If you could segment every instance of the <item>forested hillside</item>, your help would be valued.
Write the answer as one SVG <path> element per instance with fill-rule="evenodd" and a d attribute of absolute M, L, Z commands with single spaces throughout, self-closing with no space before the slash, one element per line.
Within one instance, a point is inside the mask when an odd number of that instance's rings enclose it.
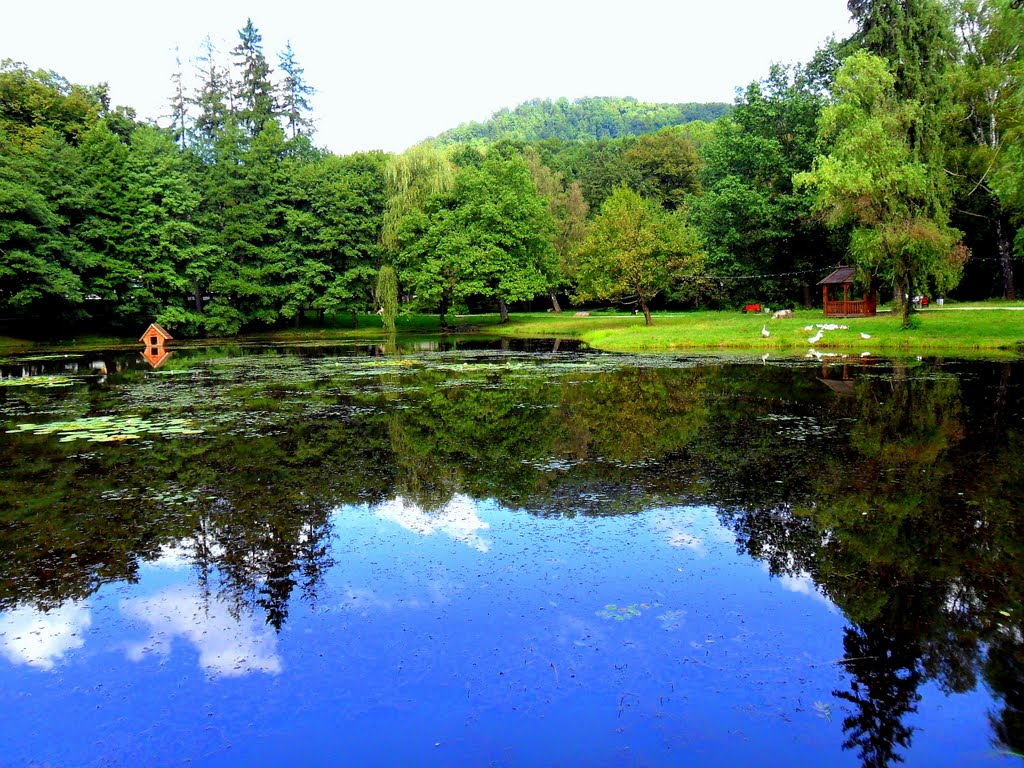
<path fill-rule="evenodd" d="M 729 112 L 730 105 L 721 103 L 655 104 L 643 103 L 631 98 L 590 97 L 571 101 L 564 98 L 556 100 L 531 100 L 511 109 L 502 109 L 485 122 L 470 122 L 445 132 L 432 141 L 440 147 L 456 143 L 491 143 L 503 139 L 529 142 L 550 139 L 577 141 L 611 139 L 639 135 L 698 120 L 710 122 Z"/>
<path fill-rule="evenodd" d="M 627 99 L 532 102 L 482 125 L 467 125 L 397 155 L 373 152 L 340 157 L 316 147 L 312 127 L 314 92 L 290 46 L 269 61 L 251 21 L 238 32 L 238 44 L 226 54 L 207 44 L 196 59 L 195 90 L 181 70 L 167 83 L 172 119 L 163 127 L 139 119 L 130 108 L 112 107 L 105 86 L 72 84 L 57 74 L 5 60 L 0 72 L 0 332 L 45 335 L 86 330 L 134 331 L 156 318 L 178 335 L 231 335 L 241 330 L 350 318 L 382 308 L 387 326 L 399 311 L 437 312 L 443 325 L 455 311 L 551 307 L 584 302 L 634 307 L 650 318 L 651 308 L 732 307 L 755 300 L 779 306 L 821 302 L 816 282 L 841 261 L 855 265 L 860 283 L 878 288 L 884 300 L 922 293 L 965 297 L 1016 296 L 1017 260 L 1024 252 L 1024 12 L 1007 0 L 850 0 L 857 31 L 850 40 L 827 42 L 807 64 L 775 66 L 742 90 L 727 115 L 716 118 L 720 105 L 646 105 Z"/>

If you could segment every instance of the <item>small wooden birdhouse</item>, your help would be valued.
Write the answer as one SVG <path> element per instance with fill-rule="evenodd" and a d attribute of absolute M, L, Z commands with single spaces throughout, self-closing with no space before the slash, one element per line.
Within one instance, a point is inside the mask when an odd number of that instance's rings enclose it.
<path fill-rule="evenodd" d="M 162 345 L 173 338 L 170 334 L 157 323 L 152 323 L 146 330 L 140 339 L 140 341 L 148 346 L 154 346 L 158 347 Z"/>

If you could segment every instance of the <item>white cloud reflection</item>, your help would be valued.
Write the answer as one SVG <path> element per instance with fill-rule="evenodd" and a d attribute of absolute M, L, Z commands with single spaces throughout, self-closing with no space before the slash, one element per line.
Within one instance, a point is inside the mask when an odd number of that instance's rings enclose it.
<path fill-rule="evenodd" d="M 687 549 L 702 557 L 706 556 L 708 543 L 727 543 L 735 541 L 732 532 L 721 524 L 712 507 L 686 507 L 659 511 L 653 517 L 652 524 L 656 532 L 665 536 L 670 546 L 681 549 Z"/>
<path fill-rule="evenodd" d="M 58 608 L 47 612 L 38 611 L 28 607 L 21 607 L 0 616 L 0 652 L 14 664 L 24 664 L 44 670 L 52 670 L 68 652 L 80 648 L 84 645 L 83 631 L 91 626 L 91 613 L 87 603 L 67 602 Z"/>
<path fill-rule="evenodd" d="M 174 587 L 152 596 L 126 599 L 121 602 L 122 613 L 149 625 L 151 633 L 144 641 L 130 645 L 127 650 L 128 659 L 141 661 L 147 653 L 157 653 L 163 656 L 169 656 L 173 639 L 180 636 L 199 652 L 199 664 L 207 675 L 236 677 L 255 672 L 278 674 L 283 666 L 276 651 L 277 637 L 271 628 L 250 615 L 234 618 L 225 604 L 216 599 L 205 600 L 193 587 Z"/>
<path fill-rule="evenodd" d="M 827 606 L 830 611 L 834 612 L 837 610 L 833 602 L 822 592 L 809 574 L 802 573 L 796 576 L 784 575 L 777 578 L 784 590 L 795 593 L 805 595 Z M 764 570 L 768 572 L 768 566 L 764 564 Z"/>
<path fill-rule="evenodd" d="M 427 536 L 440 532 L 483 553 L 489 552 L 490 542 L 479 535 L 478 531 L 487 530 L 490 526 L 478 516 L 475 502 L 468 496 L 458 493 L 440 510 L 428 512 L 414 504 L 408 503 L 401 497 L 397 497 L 374 508 L 374 513 L 382 519 L 396 523 L 405 529 L 423 536 Z"/>

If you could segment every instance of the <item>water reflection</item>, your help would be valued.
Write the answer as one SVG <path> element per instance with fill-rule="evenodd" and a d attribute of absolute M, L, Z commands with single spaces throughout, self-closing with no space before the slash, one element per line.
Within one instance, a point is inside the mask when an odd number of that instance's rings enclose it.
<path fill-rule="evenodd" d="M 435 511 L 427 511 L 413 503 L 407 503 L 402 497 L 397 497 L 375 507 L 373 513 L 382 519 L 396 523 L 405 529 L 422 536 L 428 536 L 440 532 L 482 553 L 486 553 L 490 548 L 490 543 L 477 533 L 490 527 L 487 523 L 480 519 L 473 499 L 463 494 L 456 494 L 443 507 Z"/>
<path fill-rule="evenodd" d="M 80 650 L 93 618 L 87 601 L 106 585 L 135 583 L 154 570 L 187 574 L 188 581 L 120 600 L 120 611 L 148 633 L 127 647 L 129 659 L 169 658 L 177 641 L 192 646 L 207 677 L 288 676 L 280 644 L 294 611 L 337 608 L 364 617 L 396 606 L 456 605 L 426 567 L 423 594 L 405 594 L 379 572 L 353 574 L 361 549 L 394 533 L 339 531 L 337 509 L 360 508 L 387 531 L 405 531 L 403 557 L 415 557 L 419 546 L 439 547 L 446 557 L 505 556 L 480 501 L 541 521 L 641 520 L 627 535 L 653 541 L 679 558 L 671 572 L 708 578 L 725 550 L 736 551 L 770 574 L 778 587 L 847 622 L 836 641 L 837 684 L 829 687 L 846 752 L 864 766 L 891 766 L 915 754 L 928 691 L 967 693 L 984 682 L 992 694 L 990 736 L 1003 749 L 1020 752 L 1024 741 L 1024 642 L 1021 613 L 1022 402 L 1017 364 L 959 363 L 849 367 L 840 378 L 842 391 L 822 386 L 817 367 L 711 365 L 578 354 L 457 354 L 435 348 L 421 354 L 339 358 L 309 351 L 239 356 L 213 351 L 178 355 L 150 375 L 110 357 L 105 381 L 76 380 L 58 393 L 41 387 L 0 387 L 0 410 L 9 424 L 105 413 L 187 415 L 205 427 L 201 437 L 80 445 L 22 432 L 0 442 L 5 471 L 0 488 L 0 630 L 4 655 L 14 664 L 52 671 Z M 564 611 L 565 595 L 545 601 L 567 653 L 609 642 L 607 622 L 593 614 L 614 599 L 615 626 L 646 615 L 670 633 L 699 624 L 689 607 L 625 592 L 574 612 Z M 614 553 L 594 567 L 629 572 L 638 563 L 615 564 Z M 581 661 L 551 657 L 561 684 L 565 667 Z"/>
<path fill-rule="evenodd" d="M 70 601 L 63 605 L 46 611 L 36 610 L 29 606 L 22 606 L 0 615 L 0 643 L 3 655 L 13 664 L 25 664 L 42 670 L 51 671 L 71 652 L 82 647 L 85 643 L 84 634 L 92 622 L 89 604 Z"/>
<path fill-rule="evenodd" d="M 238 616 L 221 600 L 211 600 L 195 588 L 175 587 L 151 596 L 124 599 L 120 605 L 121 614 L 147 627 L 150 633 L 144 640 L 128 644 L 126 651 L 127 658 L 138 663 L 153 655 L 167 658 L 176 637 L 186 641 L 198 652 L 198 663 L 208 676 L 236 677 L 257 672 L 276 674 L 282 670 L 282 664 L 276 650 L 277 638 L 272 628 L 260 624 L 255 616 L 247 614 Z"/>

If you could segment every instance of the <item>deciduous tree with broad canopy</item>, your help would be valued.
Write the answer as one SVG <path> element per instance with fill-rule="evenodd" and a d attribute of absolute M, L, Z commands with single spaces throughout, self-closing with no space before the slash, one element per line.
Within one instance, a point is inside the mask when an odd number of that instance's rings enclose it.
<path fill-rule="evenodd" d="M 627 187 L 621 186 L 606 200 L 592 223 L 588 234 L 577 255 L 578 269 L 576 299 L 581 300 L 599 300 L 637 304 L 643 313 L 646 325 L 652 325 L 650 303 L 658 295 L 673 289 L 681 297 L 687 292 L 678 288 L 689 281 L 696 289 L 696 276 L 703 270 L 704 254 L 698 239 L 680 214 L 666 212 L 656 203 L 645 199 Z"/>

